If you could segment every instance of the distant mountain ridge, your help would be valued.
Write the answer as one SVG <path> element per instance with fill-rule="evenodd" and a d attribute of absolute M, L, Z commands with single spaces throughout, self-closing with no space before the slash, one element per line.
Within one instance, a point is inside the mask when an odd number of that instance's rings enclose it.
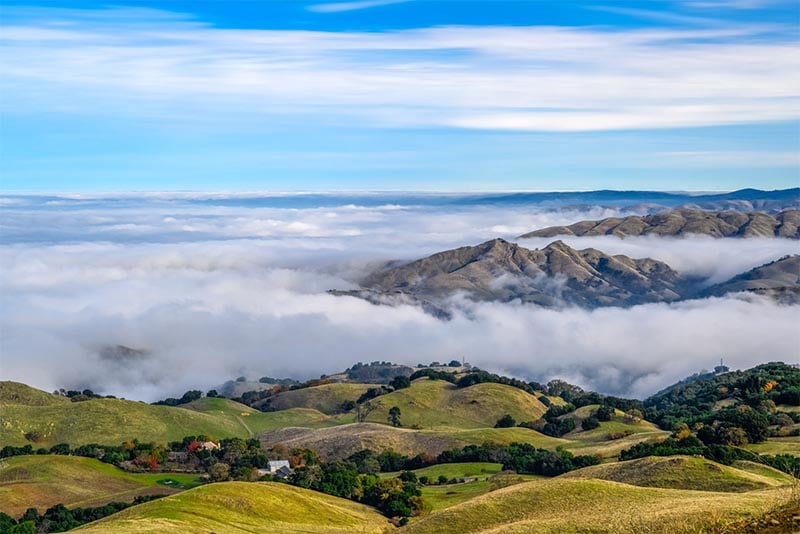
<path fill-rule="evenodd" d="M 769 296 L 779 302 L 789 304 L 800 304 L 800 255 L 791 255 L 758 267 L 736 276 L 725 282 L 710 287 L 703 291 L 702 296 L 720 296 L 733 292 L 749 292 Z"/>
<path fill-rule="evenodd" d="M 650 235 L 665 236 L 706 235 L 714 237 L 778 237 L 794 239 L 800 239 L 800 210 L 784 210 L 773 216 L 762 212 L 710 211 L 691 209 L 680 209 L 644 216 L 612 217 L 599 220 L 586 220 L 566 226 L 557 226 L 540 229 L 521 235 L 520 238 L 567 236 L 588 236 L 611 235 L 620 237 Z"/>
<path fill-rule="evenodd" d="M 623 255 L 612 256 L 595 249 L 575 250 L 561 241 L 554 241 L 542 249 L 528 249 L 499 238 L 474 246 L 468 246 L 445 251 L 401 265 L 391 263 L 364 278 L 357 290 L 330 290 L 333 295 L 358 297 L 377 305 L 415 305 L 438 318 L 449 319 L 456 304 L 451 298 L 460 293 L 474 301 L 509 302 L 516 300 L 546 307 L 576 306 L 589 309 L 607 306 L 627 307 L 639 304 L 674 301 L 723 295 L 728 293 L 746 291 L 768 296 L 781 303 L 791 304 L 800 302 L 800 256 L 790 256 L 763 266 L 706 289 L 702 287 L 703 280 L 682 275 L 663 262 L 649 258 L 633 259 Z"/>
<path fill-rule="evenodd" d="M 602 306 L 628 306 L 642 303 L 678 300 L 688 293 L 691 283 L 663 262 L 651 259 L 632 259 L 624 255 L 610 256 L 594 249 L 576 250 L 559 241 L 553 242 L 543 249 L 530 250 L 502 239 L 495 239 L 476 246 L 469 246 L 446 251 L 403 265 L 375 272 L 360 283 L 364 289 L 384 295 L 398 294 L 429 302 L 439 302 L 444 298 L 460 291 L 467 293 L 475 300 L 494 301 L 520 300 L 545 306 L 557 306 L 565 303 L 591 308 Z M 363 296 L 357 291 L 336 293 Z"/>
<path fill-rule="evenodd" d="M 519 205 L 536 204 L 545 206 L 586 205 L 604 205 L 620 207 L 627 207 L 645 204 L 667 208 L 685 208 L 696 209 L 775 212 L 788 209 L 800 209 L 800 188 L 794 188 L 768 191 L 749 188 L 723 193 L 698 194 L 683 192 L 631 191 L 606 190 L 565 192 L 533 192 L 485 195 L 460 199 L 458 203 L 471 205 L 486 204 Z"/>

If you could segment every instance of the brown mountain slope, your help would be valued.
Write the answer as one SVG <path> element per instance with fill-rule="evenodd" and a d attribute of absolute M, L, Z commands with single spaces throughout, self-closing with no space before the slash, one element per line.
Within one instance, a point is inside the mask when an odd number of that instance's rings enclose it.
<path fill-rule="evenodd" d="M 795 239 L 800 238 L 800 210 L 785 210 L 773 216 L 760 212 L 745 213 L 733 211 L 716 212 L 691 209 L 678 209 L 645 216 L 614 217 L 592 221 L 583 221 L 567 226 L 558 226 L 541 229 L 520 236 L 521 238 L 542 237 L 553 237 L 559 235 L 580 236 L 614 235 L 619 237 L 649 235 L 668 236 L 684 236 L 690 234 L 706 235 L 716 237 L 779 237 Z"/>
<path fill-rule="evenodd" d="M 800 255 L 791 255 L 761 266 L 739 275 L 725 282 L 710 287 L 703 291 L 702 296 L 719 296 L 729 293 L 746 291 L 766 295 L 780 302 L 789 304 L 800 303 Z"/>
<path fill-rule="evenodd" d="M 575 250 L 558 240 L 543 249 L 530 250 L 501 239 L 495 239 L 482 244 L 445 251 L 413 262 L 373 273 L 361 283 L 363 288 L 379 295 L 410 295 L 415 299 L 436 302 L 460 292 L 466 293 L 471 299 L 486 301 L 510 301 L 515 299 L 547 306 L 571 304 L 592 308 L 602 306 L 626 306 L 650 302 L 674 301 L 688 294 L 689 282 L 664 263 L 650 259 L 632 259 L 624 255 L 610 256 L 594 249 Z M 363 291 L 337 292 L 361 297 Z"/>

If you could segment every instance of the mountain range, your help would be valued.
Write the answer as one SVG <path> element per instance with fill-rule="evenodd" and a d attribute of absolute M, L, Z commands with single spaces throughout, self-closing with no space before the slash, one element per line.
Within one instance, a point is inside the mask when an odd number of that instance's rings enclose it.
<path fill-rule="evenodd" d="M 568 226 L 556 226 L 544 228 L 521 235 L 520 238 L 567 236 L 588 236 L 611 235 L 619 237 L 651 235 L 676 237 L 690 235 L 706 235 L 714 237 L 776 237 L 800 239 L 800 210 L 785 210 L 773 215 L 761 212 L 711 211 L 692 209 L 678 209 L 644 216 L 612 217 L 596 220 L 584 220 Z"/>
<path fill-rule="evenodd" d="M 461 293 L 473 301 L 509 302 L 516 300 L 548 307 L 572 305 L 590 309 L 605 306 L 628 306 L 656 302 L 669 302 L 691 298 L 722 295 L 730 292 L 751 291 L 775 297 L 782 302 L 793 302 L 793 296 L 800 292 L 800 256 L 790 256 L 734 278 L 724 283 L 704 289 L 703 280 L 682 275 L 663 262 L 649 258 L 633 259 L 624 255 L 609 255 L 592 248 L 577 250 L 558 240 L 541 249 L 528 249 L 501 239 L 494 239 L 478 245 L 462 247 L 442 252 L 403 265 L 390 265 L 369 275 L 360 282 L 361 289 L 347 291 L 335 290 L 333 294 L 359 297 L 376 304 L 416 304 L 436 316 L 448 319 L 453 304 L 452 297 Z"/>

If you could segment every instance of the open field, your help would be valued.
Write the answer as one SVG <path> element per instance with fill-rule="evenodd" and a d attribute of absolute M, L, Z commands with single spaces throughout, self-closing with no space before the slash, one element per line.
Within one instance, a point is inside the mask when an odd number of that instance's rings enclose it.
<path fill-rule="evenodd" d="M 486 462 L 461 462 L 463 463 L 440 464 L 412 471 L 419 477 L 426 476 L 433 482 L 437 481 L 439 476 L 445 476 L 449 480 L 470 477 L 478 480 L 468 482 L 438 485 L 438 484 L 425 485 L 421 489 L 427 512 L 437 511 L 452 506 L 497 489 L 531 480 L 543 478 L 535 475 L 523 475 L 502 472 L 502 464 Z M 398 476 L 400 472 L 379 474 L 383 478 L 390 478 Z"/>
<path fill-rule="evenodd" d="M 449 479 L 467 477 L 477 477 L 483 479 L 502 471 L 502 464 L 486 462 L 462 462 L 458 463 L 439 464 L 428 467 L 412 470 L 418 477 L 425 476 L 433 480 L 443 475 Z M 398 476 L 401 472 L 395 472 L 391 473 L 380 473 L 381 478 L 390 478 Z"/>
<path fill-rule="evenodd" d="M 772 455 L 783 454 L 788 454 L 796 456 L 800 456 L 800 436 L 793 436 L 789 437 L 773 437 L 762 443 L 744 445 L 746 448 L 760 454 L 768 454 Z"/>
<path fill-rule="evenodd" d="M 506 414 L 511 414 L 517 422 L 538 420 L 547 409 L 535 396 L 514 387 L 491 383 L 478 384 L 465 388 L 458 388 L 446 381 L 423 378 L 414 381 L 410 388 L 402 389 L 379 397 L 373 400 L 379 407 L 367 417 L 367 422 L 375 422 L 386 423 L 389 409 L 395 405 L 401 409 L 400 419 L 405 427 L 417 426 L 424 429 L 459 428 L 463 429 L 493 427 L 499 418 Z"/>
<path fill-rule="evenodd" d="M 622 462 L 615 462 L 588 467 L 562 475 L 561 478 L 582 478 L 615 481 L 637 486 L 727 492 L 744 492 L 791 484 L 792 477 L 764 466 L 766 470 L 771 470 L 769 475 L 756 472 L 752 467 L 748 470 L 722 465 L 704 458 L 685 456 L 671 456 L 669 457 L 648 457 Z"/>
<path fill-rule="evenodd" d="M 391 528 L 387 519 L 371 508 L 351 501 L 300 488 L 277 483 L 259 483 L 227 482 L 203 486 L 175 495 L 133 507 L 76 530 L 83 533 L 96 533 L 123 532 L 127 534 L 168 534 L 208 532 L 219 534 L 270 532 L 314 534 L 312 533 L 380 533 Z"/>
<path fill-rule="evenodd" d="M 579 532 L 638 533 L 680 533 L 699 532 L 706 528 L 762 514 L 790 499 L 790 493 L 782 488 L 743 493 L 726 493 L 639 487 L 609 481 L 560 478 L 532 481 L 497 490 L 431 514 L 411 523 L 403 530 L 413 534 L 430 533 L 575 533 Z"/>
<path fill-rule="evenodd" d="M 199 485 L 198 475 L 165 473 L 142 474 L 125 472 L 111 465 L 90 458 L 50 455 L 12 457 L 0 461 L 0 510 L 14 517 L 20 516 L 27 508 L 35 507 L 41 512 L 56 504 L 62 503 L 69 507 L 97 506 L 113 501 L 131 502 L 136 496 L 148 494 L 169 494 Z"/>

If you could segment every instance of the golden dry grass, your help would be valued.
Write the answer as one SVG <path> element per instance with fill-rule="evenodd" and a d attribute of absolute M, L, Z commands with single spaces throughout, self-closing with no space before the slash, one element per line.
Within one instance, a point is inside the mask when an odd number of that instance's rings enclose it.
<path fill-rule="evenodd" d="M 98 534 L 116 533 L 135 534 L 192 534 L 203 533 L 228 534 L 251 533 L 319 533 L 378 534 L 392 528 L 387 519 L 371 508 L 351 501 L 280 483 L 259 483 L 228 482 L 207 485 L 175 495 L 133 507 L 78 529 L 75 532 Z"/>
<path fill-rule="evenodd" d="M 603 480 L 559 478 L 533 481 L 498 490 L 419 519 L 405 529 L 409 534 L 472 533 L 575 533 L 579 532 L 633 534 L 669 533 L 673 534 L 702 532 L 704 528 L 748 517 L 758 516 L 790 499 L 792 493 L 782 488 L 743 493 L 727 493 L 639 487 Z"/>
<path fill-rule="evenodd" d="M 389 409 L 394 406 L 400 407 L 402 424 L 406 427 L 416 425 L 425 429 L 458 428 L 463 429 L 493 427 L 499 418 L 506 414 L 511 414 L 518 422 L 538 420 L 547 409 L 535 396 L 516 388 L 500 384 L 488 383 L 478 384 L 465 388 L 458 388 L 446 381 L 423 378 L 413 381 L 411 388 L 401 389 L 373 400 L 380 407 L 367 417 L 368 422 L 386 423 Z"/>
<path fill-rule="evenodd" d="M 683 456 L 649 457 L 622 462 L 615 462 L 588 467 L 562 475 L 563 478 L 581 478 L 606 480 L 625 483 L 637 486 L 727 492 L 742 492 L 787 485 L 792 483 L 792 477 L 778 472 L 778 476 L 768 476 L 762 473 L 755 472 L 754 468 L 747 470 L 719 464 L 701 457 Z"/>

